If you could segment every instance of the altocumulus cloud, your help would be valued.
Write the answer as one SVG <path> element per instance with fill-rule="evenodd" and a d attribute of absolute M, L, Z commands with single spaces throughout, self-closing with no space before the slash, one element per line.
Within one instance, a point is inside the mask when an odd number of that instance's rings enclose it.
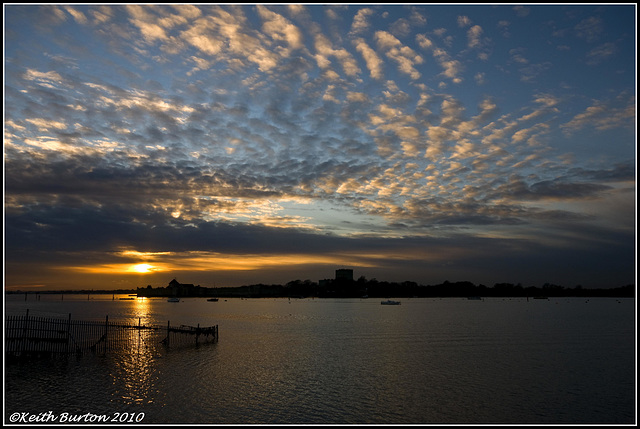
<path fill-rule="evenodd" d="M 447 279 L 480 282 L 562 283 L 567 285 L 616 286 L 634 281 L 635 112 L 633 6 L 611 7 L 570 6 L 560 15 L 551 7 L 490 7 L 458 8 L 445 6 L 149 5 L 28 6 L 5 5 L 5 238 L 6 286 L 139 286 L 141 281 L 162 283 L 176 273 L 205 285 L 236 285 L 257 282 L 287 282 L 294 277 L 327 278 L 338 265 L 355 267 L 357 274 L 391 280 L 433 283 Z M 144 262 L 155 268 L 142 280 L 127 267 Z M 540 28 L 536 38 L 526 28 Z"/>

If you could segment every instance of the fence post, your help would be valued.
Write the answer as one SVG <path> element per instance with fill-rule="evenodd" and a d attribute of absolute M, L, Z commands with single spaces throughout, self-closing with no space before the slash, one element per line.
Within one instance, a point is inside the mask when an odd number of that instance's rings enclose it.
<path fill-rule="evenodd" d="M 167 324 L 167 335 L 166 340 L 167 338 L 167 344 L 166 342 L 167 348 L 170 344 L 170 321 L 168 321 Z"/>
<path fill-rule="evenodd" d="M 69 313 L 67 325 L 67 348 L 66 352 L 68 353 L 70 352 L 71 344 L 71 335 L 70 331 L 71 325 L 71 313 Z"/>
<path fill-rule="evenodd" d="M 26 347 L 28 328 L 29 313 L 29 309 L 26 309 L 26 314 L 24 320 L 23 326 L 23 330 L 20 347 L 20 352 L 24 352 L 26 348 Z"/>
<path fill-rule="evenodd" d="M 105 354 L 108 348 L 108 315 L 106 315 L 105 326 L 105 332 L 104 336 L 105 342 L 104 340 Z"/>

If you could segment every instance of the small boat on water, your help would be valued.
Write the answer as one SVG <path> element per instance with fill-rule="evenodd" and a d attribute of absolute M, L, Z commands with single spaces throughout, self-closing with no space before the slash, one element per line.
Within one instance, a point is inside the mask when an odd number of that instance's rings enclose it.
<path fill-rule="evenodd" d="M 399 305 L 402 303 L 399 301 L 395 301 L 388 299 L 390 300 L 382 301 L 381 300 L 381 305 Z"/>
<path fill-rule="evenodd" d="M 119 298 L 119 300 L 135 300 L 135 298 L 129 297 L 123 297 Z"/>
<path fill-rule="evenodd" d="M 167 302 L 180 302 L 180 298 L 174 297 L 167 299 Z"/>
<path fill-rule="evenodd" d="M 217 302 L 220 300 L 217 298 L 209 298 L 211 299 L 207 299 L 207 301 L 212 302 Z"/>

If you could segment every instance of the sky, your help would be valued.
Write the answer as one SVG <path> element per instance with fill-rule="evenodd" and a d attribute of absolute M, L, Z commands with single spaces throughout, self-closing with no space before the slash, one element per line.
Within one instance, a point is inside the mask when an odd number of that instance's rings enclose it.
<path fill-rule="evenodd" d="M 166 286 L 171 280 L 215 287 L 334 278 L 336 268 L 353 268 L 355 277 L 393 282 L 412 281 L 425 285 L 461 281 L 483 284 L 510 283 L 541 287 L 545 282 L 569 287 L 618 287 L 635 282 L 636 114 L 636 5 L 454 5 L 314 4 L 44 5 L 5 4 L 4 37 L 4 273 L 6 290 L 105 289 Z"/>

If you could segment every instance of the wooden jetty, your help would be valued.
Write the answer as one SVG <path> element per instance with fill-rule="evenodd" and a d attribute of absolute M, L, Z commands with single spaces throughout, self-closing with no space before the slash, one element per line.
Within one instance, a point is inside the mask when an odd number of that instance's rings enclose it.
<path fill-rule="evenodd" d="M 166 326 L 154 325 L 142 325 L 139 318 L 137 324 L 110 321 L 107 315 L 104 321 L 73 320 L 70 313 L 67 319 L 30 316 L 28 309 L 25 315 L 7 316 L 5 326 L 5 354 L 10 357 L 33 356 L 45 356 L 91 353 L 104 354 L 110 351 L 119 351 L 138 350 L 142 347 L 147 349 L 159 347 L 168 347 L 173 348 L 218 341 L 218 326 L 205 327 L 184 325 L 172 326 L 169 320 Z"/>

